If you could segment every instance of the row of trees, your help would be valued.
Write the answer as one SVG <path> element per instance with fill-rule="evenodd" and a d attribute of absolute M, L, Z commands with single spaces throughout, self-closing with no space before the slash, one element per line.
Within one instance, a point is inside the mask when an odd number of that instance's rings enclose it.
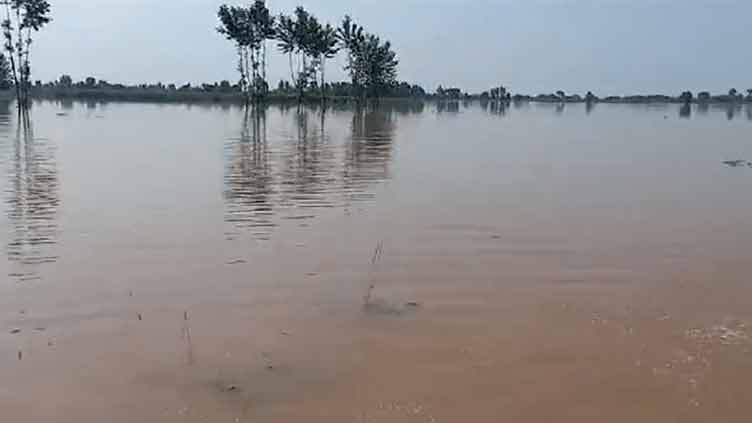
<path fill-rule="evenodd" d="M 328 23 L 323 24 L 303 7 L 297 7 L 292 15 L 272 16 L 264 0 L 255 0 L 250 7 L 220 6 L 218 13 L 220 24 L 217 30 L 236 45 L 238 57 L 239 85 L 248 102 L 261 99 L 269 90 L 266 74 L 267 41 L 276 41 L 278 50 L 288 56 L 291 83 L 300 99 L 312 85 L 318 85 L 322 100 L 327 96 L 327 86 L 325 73 L 327 60 L 334 58 L 341 50 L 347 53 L 346 67 L 358 97 L 379 96 L 396 82 L 398 61 L 390 43 L 373 34 L 368 33 L 347 15 L 337 28 Z"/>
<path fill-rule="evenodd" d="M 264 0 L 254 0 L 249 7 L 223 5 L 218 9 L 219 26 L 217 30 L 236 45 L 238 59 L 237 68 L 240 75 L 237 87 L 248 101 L 262 98 L 269 90 L 267 79 L 267 42 L 276 41 L 278 50 L 290 58 L 290 80 L 300 98 L 313 86 L 318 86 L 322 98 L 326 98 L 326 62 L 344 50 L 347 55 L 347 69 L 351 80 L 349 90 L 359 97 L 378 96 L 405 87 L 395 87 L 398 61 L 390 43 L 366 31 L 347 15 L 338 27 L 323 23 L 302 7 L 297 7 L 292 15 L 272 16 Z M 52 20 L 49 16 L 51 7 L 47 0 L 0 0 L 0 5 L 5 7 L 5 16 L 0 22 L 4 39 L 3 48 L 4 55 L 0 55 L 0 88 L 15 88 L 19 109 L 28 108 L 31 83 L 31 57 L 32 35 Z M 85 86 L 99 85 L 98 81 L 86 81 Z M 72 85 L 72 81 L 59 81 L 65 85 Z"/>

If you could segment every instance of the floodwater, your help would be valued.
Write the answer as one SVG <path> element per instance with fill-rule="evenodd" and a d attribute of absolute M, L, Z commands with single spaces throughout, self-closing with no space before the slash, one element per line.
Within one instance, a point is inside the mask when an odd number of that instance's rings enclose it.
<path fill-rule="evenodd" d="M 235 107 L 184 105 L 38 103 L 27 130 L 22 130 L 11 106 L 0 107 L 0 415 L 7 422 L 500 422 L 741 422 L 752 416 L 752 165 L 734 160 L 752 160 L 752 108 L 663 105 L 576 105 L 388 104 L 369 110 L 268 107 L 264 112 L 247 114 Z"/>

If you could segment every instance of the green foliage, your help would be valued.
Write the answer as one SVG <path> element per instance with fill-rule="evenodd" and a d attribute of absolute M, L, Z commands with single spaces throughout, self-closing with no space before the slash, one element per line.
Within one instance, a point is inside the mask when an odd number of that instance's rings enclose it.
<path fill-rule="evenodd" d="M 316 17 L 307 12 L 303 7 L 297 7 L 292 16 L 280 15 L 277 21 L 276 32 L 277 46 L 280 52 L 288 55 L 290 66 L 290 77 L 301 98 L 307 87 L 314 82 L 321 62 L 319 52 L 321 43 L 319 39 L 322 28 Z"/>
<path fill-rule="evenodd" d="M 227 39 L 235 42 L 238 53 L 238 70 L 240 74 L 239 87 L 248 100 L 252 96 L 257 98 L 266 93 L 268 85 L 265 78 L 266 73 L 265 68 L 266 64 L 265 57 L 265 41 L 275 37 L 274 19 L 267 8 L 264 0 L 255 0 L 250 8 L 222 5 L 217 12 L 221 25 L 217 28 L 218 32 L 224 35 Z"/>
<path fill-rule="evenodd" d="M 338 36 L 343 46 L 348 52 L 348 62 L 345 68 L 350 74 L 353 85 L 361 91 L 361 96 L 373 96 L 377 97 L 383 94 L 396 82 L 398 61 L 389 41 L 382 41 L 378 36 L 367 33 L 361 27 L 354 23 L 350 17 L 346 15 L 338 30 Z"/>

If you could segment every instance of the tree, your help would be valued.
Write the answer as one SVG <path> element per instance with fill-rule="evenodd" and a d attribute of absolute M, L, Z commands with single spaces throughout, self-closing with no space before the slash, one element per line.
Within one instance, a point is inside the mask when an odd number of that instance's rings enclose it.
<path fill-rule="evenodd" d="M 746 100 L 752 100 L 752 89 L 747 89 L 747 94 L 748 94 L 746 98 L 748 99 Z"/>
<path fill-rule="evenodd" d="M 377 97 L 384 92 L 387 88 L 396 83 L 398 61 L 389 41 L 382 41 L 378 36 L 367 33 L 361 27 L 354 23 L 349 16 L 345 16 L 338 30 L 338 35 L 344 48 L 348 51 L 348 61 L 345 69 L 349 72 L 354 87 L 360 91 L 361 97 L 373 96 Z"/>
<path fill-rule="evenodd" d="M 96 85 L 96 79 L 93 77 L 87 77 L 85 80 L 85 86 L 88 88 L 94 88 Z"/>
<path fill-rule="evenodd" d="M 340 50 L 339 40 L 337 36 L 337 30 L 333 28 L 329 23 L 324 26 L 320 27 L 316 37 L 315 48 L 316 52 L 318 55 L 320 67 L 321 85 L 320 84 L 322 100 L 326 99 L 326 93 L 325 89 L 326 85 L 325 72 L 325 68 L 326 60 L 334 57 Z"/>
<path fill-rule="evenodd" d="M 591 103 L 596 102 L 598 98 L 590 91 L 588 91 L 585 96 L 585 99 L 586 103 Z"/>
<path fill-rule="evenodd" d="M 11 72 L 10 65 L 7 59 L 4 54 L 0 53 L 0 89 L 5 90 L 9 89 L 12 85 L 12 77 Z"/>
<path fill-rule="evenodd" d="M 729 97 L 735 98 L 737 95 L 738 91 L 734 88 L 733 88 L 728 91 L 728 92 Z"/>
<path fill-rule="evenodd" d="M 691 91 L 683 91 L 679 97 L 679 100 L 684 103 L 688 103 L 692 102 L 693 98 L 693 95 Z"/>
<path fill-rule="evenodd" d="M 379 37 L 372 34 L 367 34 L 362 42 L 358 47 L 356 55 L 356 60 L 354 64 L 354 73 L 360 76 L 359 85 L 363 87 L 363 93 L 366 97 L 371 96 L 378 97 L 383 90 L 396 81 L 398 60 L 396 58 L 396 53 L 392 51 L 390 41 L 382 42 Z"/>
<path fill-rule="evenodd" d="M 566 95 L 564 91 L 560 90 L 556 92 L 557 97 L 562 101 L 566 100 Z"/>
<path fill-rule="evenodd" d="M 301 100 L 306 89 L 314 80 L 320 63 L 320 53 L 322 49 L 321 36 L 322 28 L 318 20 L 302 7 L 297 7 L 292 16 L 280 15 L 277 20 L 276 33 L 277 45 L 280 52 L 288 55 L 292 83 L 298 89 L 298 99 Z"/>
<path fill-rule="evenodd" d="M 0 0 L 0 5 L 4 5 L 6 10 L 6 16 L 1 25 L 5 41 L 4 48 L 10 58 L 11 72 L 16 90 L 16 96 L 19 110 L 26 110 L 29 106 L 29 92 L 31 85 L 31 71 L 30 48 L 32 44 L 32 33 L 38 31 L 52 20 L 49 16 L 50 6 L 48 0 Z"/>
<path fill-rule="evenodd" d="M 258 99 L 267 91 L 265 50 L 266 40 L 274 37 L 274 20 L 265 4 L 265 0 L 255 0 L 252 6 L 248 8 L 223 5 L 218 9 L 218 17 L 221 24 L 216 30 L 228 39 L 235 42 L 238 55 L 238 70 L 240 74 L 239 86 L 246 100 L 246 106 L 250 103 L 251 98 Z"/>
<path fill-rule="evenodd" d="M 264 0 L 255 0 L 250 10 L 251 19 L 257 39 L 256 53 L 257 57 L 256 64 L 261 67 L 261 71 L 257 73 L 255 80 L 259 84 L 258 86 L 265 93 L 268 91 L 266 53 L 266 48 L 267 40 L 275 39 L 276 31 L 274 22 L 274 18 L 267 7 Z"/>
<path fill-rule="evenodd" d="M 58 85 L 68 88 L 73 85 L 73 81 L 71 76 L 69 75 L 63 75 L 59 78 Z"/>

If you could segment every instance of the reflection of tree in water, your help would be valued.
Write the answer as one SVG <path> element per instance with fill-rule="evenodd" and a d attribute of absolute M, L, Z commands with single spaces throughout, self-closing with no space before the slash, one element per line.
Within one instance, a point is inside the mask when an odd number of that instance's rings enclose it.
<path fill-rule="evenodd" d="M 269 239 L 274 229 L 285 222 L 296 221 L 298 225 L 308 225 L 304 221 L 315 218 L 325 208 L 345 207 L 355 201 L 371 198 L 367 192 L 372 182 L 387 179 L 394 127 L 391 113 L 382 111 L 357 111 L 353 117 L 350 136 L 338 143 L 326 129 L 326 110 L 313 108 L 298 108 L 279 112 L 282 118 L 294 122 L 294 130 L 274 140 L 267 140 L 266 113 L 251 113 L 251 118 L 245 118 L 240 138 L 228 140 L 225 146 L 226 167 L 225 180 L 226 221 L 238 229 L 250 230 L 256 239 Z M 228 238 L 234 237 L 237 233 L 228 233 Z"/>
<path fill-rule="evenodd" d="M 443 101 L 445 100 L 441 100 L 436 103 L 436 109 L 438 114 L 445 113 L 450 113 L 454 114 L 459 113 L 460 105 L 459 101 L 453 100 Z"/>
<path fill-rule="evenodd" d="M 276 226 L 273 220 L 272 198 L 274 187 L 272 171 L 269 164 L 269 155 L 267 139 L 265 109 L 255 109 L 245 113 L 239 138 L 228 140 L 225 146 L 226 167 L 224 196 L 227 208 L 225 221 L 233 224 L 240 228 L 249 229 L 255 232 L 258 236 L 263 238 L 267 237 L 270 229 Z"/>
<path fill-rule="evenodd" d="M 504 101 L 491 101 L 489 105 L 489 112 L 492 114 L 504 117 L 506 114 L 508 104 Z"/>
<path fill-rule="evenodd" d="M 295 111 L 292 117 L 295 121 L 295 134 L 287 138 L 281 146 L 279 153 L 279 158 L 283 166 L 280 171 L 282 180 L 280 203 L 289 208 L 291 215 L 287 219 L 306 219 L 314 216 L 310 210 L 320 208 L 330 208 L 335 206 L 335 194 L 338 189 L 338 181 L 335 171 L 337 166 L 336 159 L 336 145 L 329 144 L 325 129 L 326 110 L 302 108 Z M 317 123 L 316 114 L 319 118 Z"/>
<path fill-rule="evenodd" d="M 741 112 L 742 108 L 742 105 L 737 103 L 731 103 L 725 105 L 725 109 L 727 120 L 733 120 L 737 113 Z"/>
<path fill-rule="evenodd" d="M 687 119 L 691 118 L 692 109 L 690 103 L 685 103 L 680 106 L 679 111 L 679 117 Z"/>
<path fill-rule="evenodd" d="M 389 178 L 389 163 L 391 163 L 394 134 L 396 127 L 392 114 L 388 111 L 380 110 L 367 111 L 360 109 L 355 111 L 352 120 L 350 142 L 346 144 L 346 153 L 344 173 L 345 185 L 344 193 L 348 204 L 354 201 L 371 199 L 374 195 L 367 190 L 370 184 L 383 181 Z"/>
<path fill-rule="evenodd" d="M 7 249 L 9 261 L 16 265 L 11 271 L 11 276 L 23 280 L 38 279 L 38 265 L 56 261 L 57 257 L 49 253 L 49 247 L 57 243 L 57 211 L 60 201 L 58 191 L 59 180 L 56 164 L 54 145 L 48 140 L 34 137 L 31 122 L 26 121 L 19 123 L 13 145 L 13 155 L 8 176 L 9 187 L 6 191 L 6 212 L 11 228 Z"/>

